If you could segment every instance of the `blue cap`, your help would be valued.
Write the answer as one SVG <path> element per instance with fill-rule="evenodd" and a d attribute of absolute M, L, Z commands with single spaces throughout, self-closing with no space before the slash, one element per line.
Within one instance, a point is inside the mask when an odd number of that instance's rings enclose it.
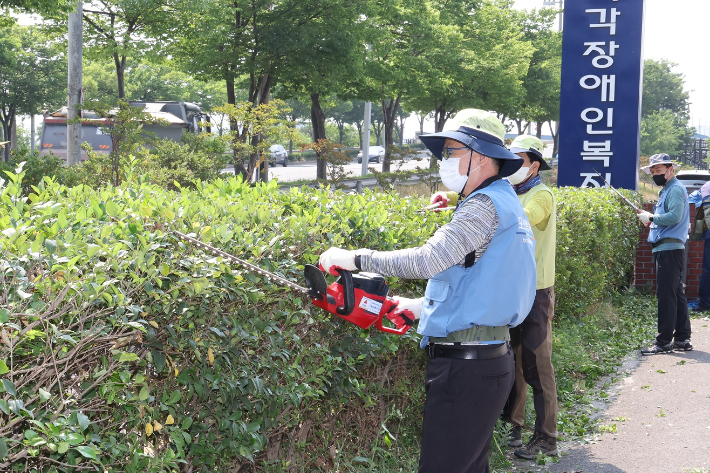
<path fill-rule="evenodd" d="M 524 161 L 521 157 L 508 150 L 505 146 L 503 140 L 481 130 L 472 128 L 465 126 L 461 126 L 455 131 L 447 131 L 423 135 L 420 135 L 420 139 L 436 158 L 442 159 L 441 154 L 443 150 L 446 139 L 452 139 L 477 152 L 485 156 L 502 160 L 499 174 L 502 178 L 513 174 L 523 165 Z"/>

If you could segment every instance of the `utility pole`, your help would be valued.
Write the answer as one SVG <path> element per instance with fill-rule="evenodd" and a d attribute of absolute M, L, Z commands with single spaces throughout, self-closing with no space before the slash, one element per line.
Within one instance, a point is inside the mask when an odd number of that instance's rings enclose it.
<path fill-rule="evenodd" d="M 360 175 L 364 176 L 368 173 L 369 155 L 370 136 L 371 118 L 371 110 L 372 102 L 367 101 L 365 104 L 364 116 L 363 133 L 362 158 L 362 168 L 361 166 L 362 174 Z"/>
<path fill-rule="evenodd" d="M 80 162 L 81 125 L 80 120 L 75 120 L 81 117 L 80 111 L 81 103 L 82 75 L 82 60 L 83 44 L 82 23 L 83 7 L 82 0 L 78 0 L 76 4 L 76 10 L 69 14 L 68 35 L 68 95 L 67 104 L 68 108 L 67 117 L 67 165 L 72 166 Z"/>
<path fill-rule="evenodd" d="M 562 31 L 562 11 L 564 7 L 564 0 L 543 0 L 543 7 L 556 8 L 559 10 L 558 17 L 558 31 Z M 556 6 L 559 5 L 559 7 Z"/>
<path fill-rule="evenodd" d="M 558 8 L 559 11 L 558 16 L 558 31 L 561 32 L 562 30 L 562 25 L 563 17 L 562 19 L 564 4 L 564 0 L 543 0 L 543 7 Z M 559 121 L 555 121 L 554 132 L 552 127 L 552 123 L 550 123 L 550 129 L 553 136 L 553 142 L 554 142 L 559 130 Z M 557 149 L 553 149 L 553 154 L 552 159 L 556 158 L 554 151 Z"/>

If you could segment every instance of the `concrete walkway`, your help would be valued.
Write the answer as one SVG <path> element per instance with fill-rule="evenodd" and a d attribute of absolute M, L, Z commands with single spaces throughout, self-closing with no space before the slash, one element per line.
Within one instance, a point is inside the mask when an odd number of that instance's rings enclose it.
<path fill-rule="evenodd" d="M 542 466 L 531 462 L 515 461 L 518 471 L 528 471 L 558 473 L 589 473 L 593 472 L 616 473 L 710 473 L 710 318 L 692 318 L 692 340 L 695 350 L 688 352 L 649 356 L 635 356 L 624 366 L 628 371 L 621 373 L 623 377 L 612 389 L 610 402 L 601 417 L 601 431 L 593 438 L 582 441 L 560 442 L 561 454 L 559 461 Z"/>

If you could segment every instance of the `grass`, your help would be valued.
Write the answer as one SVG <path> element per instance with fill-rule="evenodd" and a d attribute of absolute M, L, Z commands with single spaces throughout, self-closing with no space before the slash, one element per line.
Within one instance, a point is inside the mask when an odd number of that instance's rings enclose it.
<path fill-rule="evenodd" d="M 633 291 L 627 291 L 589 308 L 586 314 L 577 318 L 557 317 L 553 324 L 553 361 L 556 373 L 559 405 L 558 426 L 561 442 L 592 436 L 601 429 L 613 430 L 615 425 L 601 425 L 598 420 L 606 403 L 612 383 L 618 378 L 617 371 L 625 357 L 644 346 L 655 336 L 656 316 L 656 300 L 653 296 Z M 410 473 L 418 470 L 418 440 L 398 438 L 388 442 L 381 442 L 365 457 L 346 458 L 339 455 L 332 471 L 351 472 Z M 499 421 L 495 430 L 490 452 L 490 464 L 492 473 L 537 471 L 547 463 L 554 462 L 554 458 L 541 456 L 534 462 L 520 462 L 512 460 L 512 449 L 507 446 L 507 437 L 510 427 Z M 523 440 L 528 440 L 534 424 L 534 412 L 530 393 L 526 413 L 526 425 Z M 617 418 L 614 422 L 624 422 L 624 418 Z"/>
<path fill-rule="evenodd" d="M 612 300 L 600 303 L 590 309 L 582 318 L 557 318 L 553 325 L 553 363 L 555 367 L 558 395 L 558 429 L 561 442 L 577 439 L 594 434 L 597 430 L 614 427 L 598 425 L 598 417 L 607 401 L 609 388 L 616 379 L 616 371 L 626 356 L 636 351 L 653 339 L 656 325 L 656 297 L 632 291 L 617 294 Z M 510 457 L 510 450 L 500 452 L 491 448 L 491 467 L 494 472 L 528 471 L 529 463 L 524 466 L 525 470 L 518 470 Z M 526 412 L 526 424 L 530 433 L 534 424 L 534 411 L 530 392 Z M 504 441 L 503 428 L 500 422 L 494 440 Z M 540 458 L 537 463 L 542 464 L 555 460 L 550 458 Z"/>

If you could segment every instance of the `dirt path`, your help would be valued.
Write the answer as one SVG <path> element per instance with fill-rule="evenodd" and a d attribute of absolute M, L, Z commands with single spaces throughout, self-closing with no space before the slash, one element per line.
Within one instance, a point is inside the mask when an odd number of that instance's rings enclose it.
<path fill-rule="evenodd" d="M 631 363 L 636 365 L 613 387 L 612 400 L 601 418 L 601 432 L 595 437 L 584 442 L 560 442 L 562 454 L 558 462 L 542 466 L 529 462 L 515 461 L 518 471 L 528 471 L 558 473 L 588 473 L 592 472 L 617 473 L 703 473 L 710 472 L 710 319 L 692 319 L 694 351 L 641 357 Z"/>

